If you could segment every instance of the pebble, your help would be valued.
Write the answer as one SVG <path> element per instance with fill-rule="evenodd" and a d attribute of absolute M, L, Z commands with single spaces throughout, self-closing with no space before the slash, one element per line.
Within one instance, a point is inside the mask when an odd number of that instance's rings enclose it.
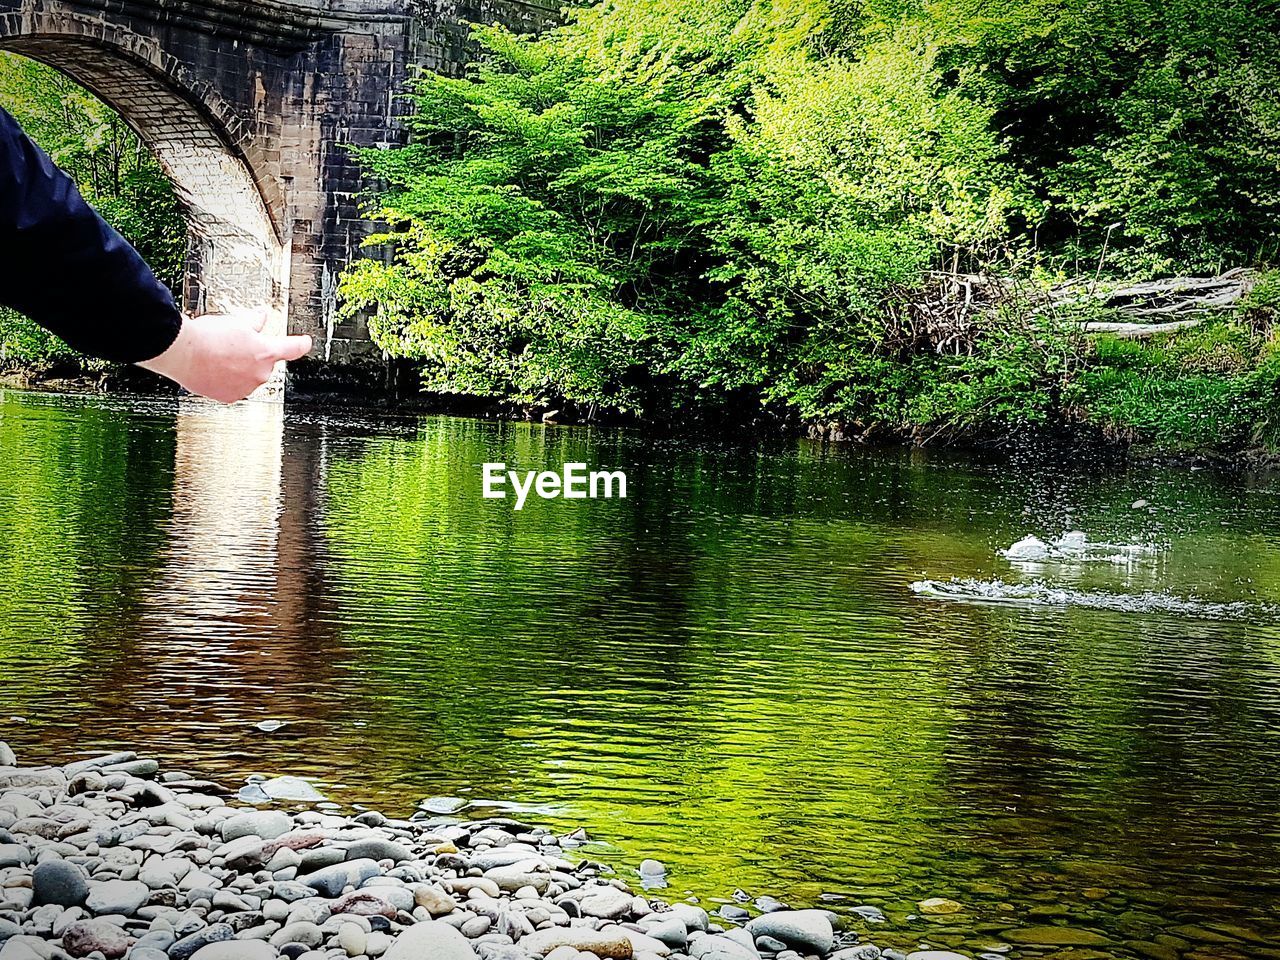
<path fill-rule="evenodd" d="M 623 928 L 614 926 L 597 931 L 587 927 L 555 927 L 536 932 L 523 938 L 521 942 L 525 949 L 536 954 L 544 954 L 559 947 L 569 947 L 578 951 L 590 953 L 603 960 L 629 960 L 633 952 L 631 943 Z"/>
<path fill-rule="evenodd" d="M 96 953 L 110 960 L 123 957 L 133 942 L 122 928 L 105 920 L 86 920 L 73 923 L 68 926 L 62 937 L 62 947 L 73 958 L 84 958 Z"/>
<path fill-rule="evenodd" d="M 427 921 L 408 928 L 399 935 L 385 954 L 386 960 L 473 960 L 478 956 L 467 938 L 453 927 L 440 921 Z"/>
<path fill-rule="evenodd" d="M 24 866 L 32 860 L 32 854 L 28 847 L 14 843 L 0 844 L 0 869 Z"/>
<path fill-rule="evenodd" d="M 748 922 L 746 926 L 747 931 L 756 937 L 766 936 L 778 940 L 803 953 L 824 955 L 830 953 L 834 942 L 834 930 L 830 913 L 820 910 L 784 910 L 765 914 Z"/>
<path fill-rule="evenodd" d="M 760 916 L 734 902 L 720 907 L 720 918 L 748 924 L 725 932 L 695 903 L 666 904 L 643 893 L 663 884 L 667 866 L 651 858 L 640 863 L 638 891 L 604 867 L 572 852 L 588 839 L 582 830 L 561 838 L 543 828 L 504 817 L 468 822 L 432 819 L 434 813 L 454 812 L 467 802 L 444 797 L 426 801 L 412 820 L 393 820 L 372 810 L 345 817 L 309 784 L 295 777 L 253 778 L 253 799 L 270 795 L 312 805 L 304 812 L 251 808 L 188 774 L 164 774 L 154 760 L 123 752 L 58 767 L 22 768 L 1 742 L 0 773 L 0 958 L 6 960 L 485 960 L 762 960 L 757 945 L 777 960 L 828 957 L 835 942 L 830 913 L 790 909 L 771 896 L 755 897 Z M 831 960 L 879 960 L 879 948 L 859 943 Z"/>
<path fill-rule="evenodd" d="M 922 914 L 931 915 L 947 915 L 960 912 L 963 908 L 961 904 L 951 899 L 936 897 L 918 902 L 917 906 Z"/>
<path fill-rule="evenodd" d="M 122 915 L 127 916 L 135 914 L 150 898 L 151 892 L 146 884 L 136 881 L 110 880 L 89 884 L 85 905 L 89 911 L 97 915 Z"/>
<path fill-rule="evenodd" d="M 236 940 L 208 944 L 192 955 L 191 960 L 276 960 L 278 954 L 272 947 L 263 941 L 249 940 Z M 132 954 L 129 960 L 133 960 Z"/>
<path fill-rule="evenodd" d="M 356 923 L 343 923 L 339 930 L 337 939 L 339 945 L 350 959 L 366 954 L 368 942 L 368 933 Z"/>
<path fill-rule="evenodd" d="M 67 861 L 53 858 L 40 864 L 33 870 L 33 902 L 36 906 L 47 905 L 57 905 L 66 907 L 79 906 L 84 904 L 89 894 L 88 877 L 82 867 Z"/>

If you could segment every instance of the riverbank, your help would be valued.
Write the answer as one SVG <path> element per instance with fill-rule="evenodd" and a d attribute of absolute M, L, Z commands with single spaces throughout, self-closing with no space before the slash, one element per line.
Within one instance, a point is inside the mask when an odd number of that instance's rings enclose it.
<path fill-rule="evenodd" d="M 693 902 L 667 902 L 649 891 L 666 886 L 666 867 L 647 859 L 630 879 L 577 852 L 587 839 L 581 830 L 560 837 L 545 828 L 507 817 L 468 821 L 452 815 L 459 805 L 445 798 L 427 799 L 409 819 L 393 819 L 371 810 L 344 817 L 305 781 L 285 776 L 241 789 L 261 806 L 234 800 L 224 787 L 187 772 L 162 770 L 158 762 L 125 752 L 56 766 L 27 767 L 0 741 L 0 960 L 62 960 L 67 957 L 142 960 L 328 960 L 383 957 L 387 960 L 685 960 L 798 960 L 810 956 L 842 960 L 960 960 L 969 955 L 926 949 L 907 954 L 861 941 L 856 933 L 837 929 L 836 914 L 820 909 L 792 909 L 768 896 L 707 909 Z M 951 904 L 942 900 L 922 903 L 922 910 L 946 913 Z"/>
<path fill-rule="evenodd" d="M 554 399 L 529 404 L 508 398 L 422 390 L 423 366 L 411 360 L 370 355 L 327 364 L 306 358 L 291 365 L 288 392 L 292 404 L 323 409 L 369 410 L 408 415 L 448 415 L 502 421 L 632 428 L 656 435 L 745 441 L 801 438 L 855 446 L 1000 451 L 1026 448 L 1088 451 L 1091 457 L 1240 468 L 1273 467 L 1280 458 L 1280 426 L 1273 401 L 1280 382 L 1280 351 L 1269 332 L 1274 318 L 1274 293 L 1242 312 L 1226 312 L 1159 336 L 1133 339 L 1108 333 L 1084 336 L 1078 327 L 1046 328 L 1041 339 L 1004 343 L 999 349 L 957 354 L 943 362 L 932 354 L 893 358 L 870 380 L 853 378 L 829 388 L 863 397 L 874 407 L 854 416 L 804 414 L 794 407 L 767 402 L 758 390 L 731 396 L 709 391 L 696 401 L 678 392 L 656 391 L 641 408 L 622 410 L 605 403 Z M 66 349 L 7 353 L 0 342 L 0 386 L 41 391 L 175 395 L 173 385 L 139 368 L 86 359 Z"/>
<path fill-rule="evenodd" d="M 1147 445 L 1080 423 L 1047 424 L 1003 433 L 988 432 L 939 438 L 925 444 L 887 431 L 861 437 L 846 436 L 836 425 L 802 427 L 775 421 L 748 423 L 698 420 L 684 423 L 655 423 L 618 418 L 583 423 L 559 412 L 548 419 L 536 411 L 469 398 L 443 398 L 420 394 L 398 395 L 382 388 L 364 389 L 374 378 L 365 370 L 361 384 L 342 380 L 312 381 L 290 388 L 288 402 L 292 407 L 314 411 L 413 417 L 446 416 L 486 421 L 617 428 L 659 438 L 683 438 L 696 442 L 752 444 L 804 439 L 819 443 L 861 449 L 945 451 L 948 456 L 972 455 L 982 458 L 1057 458 L 1063 462 L 1085 462 L 1119 467 L 1127 462 L 1141 465 L 1210 468 L 1231 473 L 1256 470 L 1270 471 L 1280 465 L 1280 454 L 1259 445 L 1222 448 L 1189 447 L 1178 449 Z M 54 374 L 0 372 L 0 388 L 36 393 L 130 397 L 173 397 L 177 392 L 144 372 L 136 376 L 99 378 Z"/>

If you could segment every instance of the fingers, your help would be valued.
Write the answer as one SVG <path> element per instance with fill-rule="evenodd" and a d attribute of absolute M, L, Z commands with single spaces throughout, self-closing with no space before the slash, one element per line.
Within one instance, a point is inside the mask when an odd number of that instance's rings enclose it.
<path fill-rule="evenodd" d="M 269 317 L 269 311 L 265 306 L 249 311 L 249 320 L 251 328 L 256 332 L 260 332 L 264 329 Z"/>
<path fill-rule="evenodd" d="M 267 349 L 273 361 L 291 361 L 299 359 L 307 355 L 312 350 L 312 338 L 308 335 L 285 336 L 267 337 Z"/>

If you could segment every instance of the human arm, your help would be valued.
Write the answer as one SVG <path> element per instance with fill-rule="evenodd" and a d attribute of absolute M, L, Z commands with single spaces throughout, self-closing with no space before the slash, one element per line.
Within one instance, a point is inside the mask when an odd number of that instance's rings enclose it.
<path fill-rule="evenodd" d="M 262 322 L 241 317 L 184 317 L 170 292 L 156 277 L 134 248 L 99 216 L 82 197 L 74 182 L 24 133 L 14 119 L 0 109 L 0 302 L 21 312 L 84 353 L 120 363 L 137 363 L 178 382 L 189 390 L 227 402 L 245 397 L 269 378 L 276 361 L 296 359 L 310 351 L 310 337 L 274 337 L 261 334 Z"/>

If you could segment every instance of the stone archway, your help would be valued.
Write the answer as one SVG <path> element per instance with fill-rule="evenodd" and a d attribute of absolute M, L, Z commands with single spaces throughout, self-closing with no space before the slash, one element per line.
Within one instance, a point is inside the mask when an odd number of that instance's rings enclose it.
<path fill-rule="evenodd" d="M 187 308 L 212 311 L 263 305 L 273 308 L 273 331 L 313 334 L 316 359 L 341 363 L 372 352 L 363 319 L 339 315 L 336 282 L 376 225 L 367 220 L 361 193 L 368 187 L 353 147 L 375 147 L 404 141 L 402 86 L 415 66 L 457 75 L 469 59 L 468 23 L 500 21 L 526 32 L 555 19 L 553 0 L 20 0 L 0 0 L 0 47 L 59 68 L 117 109 L 149 144 L 174 181 L 194 225 L 185 296 Z"/>
<path fill-rule="evenodd" d="M 186 83 L 179 66 L 148 38 L 111 31 L 96 31 L 65 16 L 47 25 L 0 16 L 0 48 L 46 63 L 71 77 L 118 111 L 150 147 L 173 182 L 188 218 L 191 236 L 184 290 L 184 308 L 196 312 L 220 312 L 242 308 L 269 308 L 275 332 L 284 332 L 288 289 L 288 245 L 281 225 L 273 220 L 262 190 L 267 177 L 255 174 L 246 155 L 238 151 L 211 92 Z"/>

